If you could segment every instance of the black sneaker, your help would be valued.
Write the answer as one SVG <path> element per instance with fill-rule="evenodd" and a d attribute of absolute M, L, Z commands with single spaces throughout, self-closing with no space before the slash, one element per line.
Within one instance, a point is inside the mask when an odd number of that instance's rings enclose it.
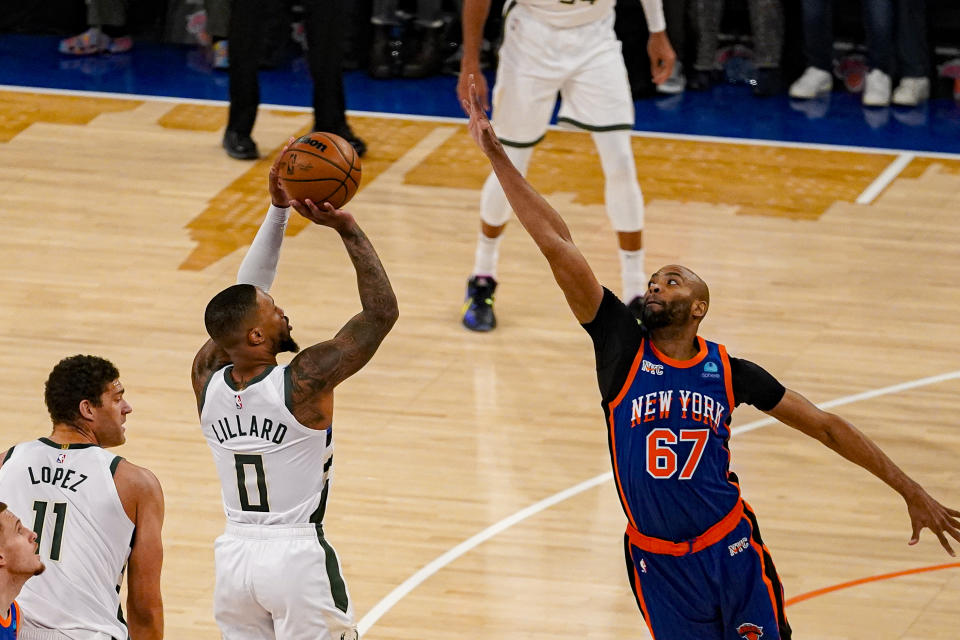
<path fill-rule="evenodd" d="M 484 332 L 493 330 L 496 326 L 496 320 L 493 309 L 494 295 L 497 283 L 493 277 L 487 276 L 473 276 L 468 281 L 466 296 L 462 311 L 462 322 L 465 327 L 473 331 Z"/>
<path fill-rule="evenodd" d="M 252 139 L 249 134 L 243 134 L 230 130 L 226 130 L 223 139 L 222 144 L 228 155 L 236 159 L 245 160 L 253 160 L 259 158 L 259 152 L 256 144 Z"/>

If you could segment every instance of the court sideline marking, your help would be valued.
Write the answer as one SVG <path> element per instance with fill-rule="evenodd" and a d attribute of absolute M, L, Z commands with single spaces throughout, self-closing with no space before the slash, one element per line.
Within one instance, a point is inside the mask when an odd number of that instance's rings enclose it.
<path fill-rule="evenodd" d="M 528 506 L 488 527 L 442 554 L 417 571 L 394 589 L 369 610 L 358 623 L 358 633 L 362 636 L 384 615 L 403 598 L 430 577 L 457 559 L 488 540 L 528 518 L 555 505 L 612 479 L 612 472 L 605 472 Z M 817 404 L 822 410 L 907 390 L 960 378 L 960 370 L 914 380 L 843 397 Z M 732 435 L 749 432 L 778 422 L 773 418 L 764 418 L 733 428 Z M 833 591 L 854 584 L 834 586 Z M 812 597 L 820 593 L 812 592 L 803 596 Z M 799 596 L 790 602 L 798 602 Z"/>
<path fill-rule="evenodd" d="M 686 141 L 804 149 L 837 152 L 846 152 L 879 155 L 890 155 L 913 154 L 918 157 L 953 160 L 960 160 L 960 153 L 937 152 L 901 149 L 763 139 L 632 130 L 633 137 Z M 0 91 L 96 98 L 110 98 L 128 100 L 151 101 L 225 107 L 229 105 L 229 101 L 109 92 L 88 91 L 11 85 L 0 85 Z M 435 116 L 352 110 L 347 110 L 347 114 L 353 116 L 445 123 L 465 125 L 468 121 L 466 117 Z M 312 113 L 312 107 L 263 103 L 260 108 L 307 113 Z M 559 131 L 581 131 L 556 125 L 550 125 L 549 129 Z"/>
<path fill-rule="evenodd" d="M 904 152 L 899 155 L 860 195 L 856 200 L 856 204 L 867 205 L 872 203 L 899 175 L 910 163 L 916 157 L 916 153 L 910 153 Z"/>

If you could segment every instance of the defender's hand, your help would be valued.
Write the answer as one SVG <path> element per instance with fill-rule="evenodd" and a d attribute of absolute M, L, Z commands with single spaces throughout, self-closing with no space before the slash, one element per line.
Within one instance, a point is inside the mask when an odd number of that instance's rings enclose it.
<path fill-rule="evenodd" d="M 946 551 L 952 556 L 956 556 L 944 534 L 948 534 L 960 543 L 960 511 L 947 508 L 935 500 L 921 488 L 917 492 L 906 499 L 908 511 L 912 526 L 912 536 L 908 544 L 915 545 L 919 540 L 920 531 L 924 528 L 928 528 L 935 534 Z"/>
<path fill-rule="evenodd" d="M 672 73 L 676 58 L 675 53 L 664 30 L 660 32 L 651 33 L 648 40 L 647 50 L 651 64 L 651 71 L 653 82 L 659 85 L 668 79 Z"/>
<path fill-rule="evenodd" d="M 278 154 L 268 174 L 268 187 L 272 204 L 279 208 L 285 208 L 290 206 L 290 201 L 285 191 L 284 191 L 280 177 L 280 167 L 282 159 L 287 150 L 294 141 L 295 137 L 291 137 Z"/>
<path fill-rule="evenodd" d="M 349 212 L 335 208 L 328 202 L 324 202 L 319 208 L 312 200 L 308 199 L 302 202 L 295 200 L 289 200 L 290 204 L 296 211 L 309 220 L 319 225 L 329 227 L 341 233 L 357 224 Z"/>
<path fill-rule="evenodd" d="M 503 153 L 503 148 L 492 127 L 483 107 L 475 80 L 475 76 L 472 74 L 468 77 L 469 83 L 468 99 L 460 101 L 464 110 L 470 118 L 468 129 L 475 142 L 488 157 L 494 154 Z"/>

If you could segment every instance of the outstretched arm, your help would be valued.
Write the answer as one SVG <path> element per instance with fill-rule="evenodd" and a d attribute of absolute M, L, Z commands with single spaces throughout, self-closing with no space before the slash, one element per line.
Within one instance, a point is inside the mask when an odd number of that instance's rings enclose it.
<path fill-rule="evenodd" d="M 280 164 L 285 152 L 295 139 L 292 136 L 278 154 L 268 174 L 268 189 L 271 199 L 271 205 L 264 220 L 238 269 L 237 284 L 252 284 L 265 291 L 269 291 L 275 278 L 280 251 L 289 216 L 290 201 L 283 187 L 280 175 Z M 231 362 L 229 356 L 211 340 L 207 340 L 195 356 L 191 373 L 192 382 L 199 407 L 203 400 L 201 396 L 211 375 Z"/>
<path fill-rule="evenodd" d="M 506 154 L 483 110 L 475 83 L 470 86 L 470 98 L 462 104 L 470 117 L 469 129 L 472 137 L 488 158 L 509 202 L 522 225 L 526 229 L 548 261 L 556 280 L 577 320 L 582 323 L 590 322 L 595 316 L 603 297 L 603 289 L 586 260 L 574 243 L 568 228 L 556 210 L 536 191 L 516 168 Z"/>
<path fill-rule="evenodd" d="M 845 458 L 864 468 L 882 480 L 901 495 L 906 503 L 912 526 L 912 534 L 909 544 L 917 544 L 922 528 L 929 528 L 938 538 L 941 544 L 951 555 L 955 555 L 945 535 L 948 534 L 960 542 L 960 511 L 947 508 L 936 501 L 916 482 L 909 477 L 872 441 L 849 422 L 837 415 L 823 411 L 797 392 L 788 389 L 783 398 L 768 414 L 788 425 L 818 440 Z"/>
<path fill-rule="evenodd" d="M 369 240 L 350 213 L 335 208 L 327 202 L 322 210 L 308 200 L 304 203 L 292 200 L 292 205 L 300 213 L 315 223 L 333 228 L 339 233 L 356 271 L 358 288 L 362 311 L 349 320 L 333 339 L 304 350 L 290 364 L 294 405 L 312 402 L 363 367 L 371 358 L 398 318 L 397 299 L 381 262 Z"/>
<path fill-rule="evenodd" d="M 281 160 L 294 138 L 290 138 L 278 154 L 268 174 L 268 188 L 271 198 L 271 206 L 239 268 L 237 276 L 237 283 L 253 284 L 267 293 L 270 289 L 276 276 L 279 255 L 289 215 L 290 202 L 283 188 L 280 173 Z"/>

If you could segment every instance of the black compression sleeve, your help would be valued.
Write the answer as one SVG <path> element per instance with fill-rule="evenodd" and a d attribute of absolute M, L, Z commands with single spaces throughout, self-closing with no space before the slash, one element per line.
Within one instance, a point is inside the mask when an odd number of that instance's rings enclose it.
<path fill-rule="evenodd" d="M 739 405 L 743 403 L 749 404 L 763 411 L 768 411 L 774 408 L 784 396 L 786 389 L 775 377 L 758 365 L 748 360 L 730 357 L 732 383 L 735 405 Z"/>
<path fill-rule="evenodd" d="M 594 320 L 582 325 L 594 341 L 598 382 L 604 401 L 613 399 L 625 382 L 631 366 L 642 341 L 643 331 L 630 310 L 609 290 L 604 287 L 604 296 Z"/>

